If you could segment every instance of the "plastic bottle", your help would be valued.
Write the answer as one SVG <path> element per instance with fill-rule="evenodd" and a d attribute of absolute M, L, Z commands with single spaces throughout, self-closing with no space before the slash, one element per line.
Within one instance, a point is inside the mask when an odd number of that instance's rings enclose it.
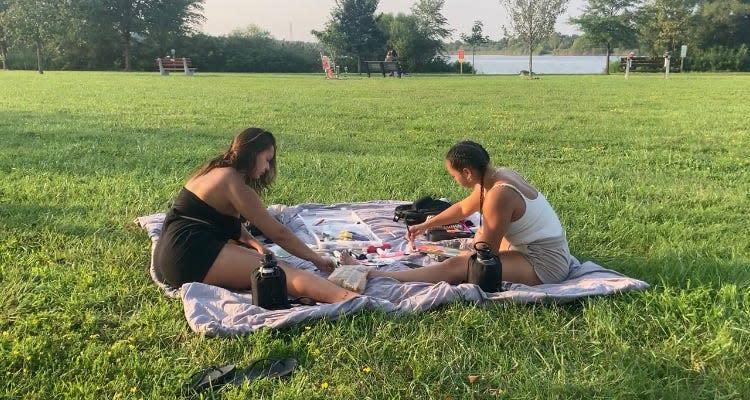
<path fill-rule="evenodd" d="M 287 297 L 286 277 L 284 271 L 278 266 L 273 254 L 267 251 L 259 267 L 252 272 L 251 279 L 251 285 L 252 301 L 254 305 L 270 310 L 283 309 L 287 309 L 291 307 Z"/>

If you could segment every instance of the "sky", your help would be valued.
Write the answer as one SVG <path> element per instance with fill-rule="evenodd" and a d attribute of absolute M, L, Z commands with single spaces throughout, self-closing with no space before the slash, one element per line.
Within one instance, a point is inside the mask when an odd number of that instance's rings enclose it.
<path fill-rule="evenodd" d="M 206 20 L 201 29 L 205 33 L 213 35 L 224 35 L 235 29 L 255 25 L 268 32 L 276 39 L 315 42 L 310 30 L 323 30 L 335 5 L 335 0 L 204 0 L 204 14 Z M 470 33 L 474 20 L 481 20 L 484 25 L 483 33 L 495 41 L 502 37 L 502 25 L 507 24 L 506 13 L 498 0 L 446 0 L 443 13 L 454 32 L 453 39 L 458 41 L 461 33 Z M 566 34 L 578 33 L 577 28 L 566 23 L 569 18 L 580 14 L 586 0 L 570 0 L 566 13 L 557 20 L 556 31 Z M 377 12 L 392 13 L 410 13 L 410 8 L 414 4 L 414 0 L 380 0 Z"/>

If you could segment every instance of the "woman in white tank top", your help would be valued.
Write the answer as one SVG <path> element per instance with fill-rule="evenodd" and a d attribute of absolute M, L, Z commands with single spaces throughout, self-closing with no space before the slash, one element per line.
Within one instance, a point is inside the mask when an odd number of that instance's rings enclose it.
<path fill-rule="evenodd" d="M 475 237 L 475 242 L 483 241 L 489 244 L 495 254 L 499 255 L 502 263 L 502 274 L 505 281 L 532 285 L 561 282 L 568 276 L 570 255 L 564 230 L 555 212 L 542 194 L 517 173 L 507 168 L 495 168 L 491 166 L 489 154 L 480 144 L 470 141 L 463 141 L 453 146 L 446 155 L 445 165 L 447 170 L 458 184 L 472 190 L 471 194 L 436 216 L 422 223 L 409 227 L 408 239 L 412 243 L 416 237 L 429 229 L 459 222 L 477 212 L 481 213 L 481 226 Z M 437 282 L 445 281 L 455 285 L 466 281 L 470 254 L 463 254 L 426 267 L 394 272 L 371 271 L 369 276 L 387 276 L 403 281 Z"/>

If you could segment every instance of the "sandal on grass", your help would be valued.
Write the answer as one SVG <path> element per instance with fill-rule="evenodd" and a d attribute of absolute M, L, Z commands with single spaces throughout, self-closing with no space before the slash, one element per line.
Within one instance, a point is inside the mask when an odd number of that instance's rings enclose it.
<path fill-rule="evenodd" d="M 283 378 L 291 375 L 298 365 L 298 361 L 293 358 L 276 359 L 272 358 L 263 358 L 254 361 L 246 368 L 236 373 L 229 383 L 239 385 L 246 381 L 250 381 L 261 378 Z"/>
<path fill-rule="evenodd" d="M 231 364 L 219 367 L 212 366 L 197 372 L 191 376 L 190 381 L 183 386 L 183 393 L 188 394 L 196 393 L 208 388 L 215 388 L 222 385 L 232 378 L 233 378 L 236 373 L 236 369 L 235 365 Z"/>

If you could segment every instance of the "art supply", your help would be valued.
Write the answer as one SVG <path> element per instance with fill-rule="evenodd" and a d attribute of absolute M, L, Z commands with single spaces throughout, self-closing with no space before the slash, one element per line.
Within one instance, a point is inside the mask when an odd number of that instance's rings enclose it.
<path fill-rule="evenodd" d="M 314 239 L 318 250 L 348 249 L 361 249 L 370 245 L 382 246 L 382 240 L 372 232 L 368 225 L 363 222 L 355 212 L 345 209 L 320 210 L 313 213 L 307 210 L 300 211 L 299 216 Z"/>
<path fill-rule="evenodd" d="M 369 268 L 364 265 L 343 265 L 336 269 L 328 278 L 328 280 L 341 287 L 358 293 L 363 293 L 366 288 L 367 282 L 367 272 Z"/>
<path fill-rule="evenodd" d="M 472 237 L 474 234 L 470 228 L 463 222 L 447 225 L 446 225 L 428 230 L 426 236 L 428 240 L 434 242 L 438 241 Z"/>
<path fill-rule="evenodd" d="M 425 254 L 438 256 L 447 258 L 459 255 L 461 250 L 443 246 L 431 244 L 424 244 L 416 246 L 416 250 L 421 253 Z"/>

